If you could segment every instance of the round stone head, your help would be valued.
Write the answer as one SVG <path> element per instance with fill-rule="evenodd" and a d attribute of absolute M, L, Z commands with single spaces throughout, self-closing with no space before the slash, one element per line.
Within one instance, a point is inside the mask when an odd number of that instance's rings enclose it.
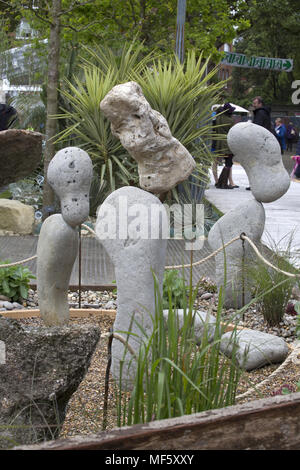
<path fill-rule="evenodd" d="M 48 168 L 47 177 L 49 183 L 59 198 L 60 199 L 62 216 L 66 223 L 73 227 L 79 225 L 85 221 L 89 214 L 89 194 L 93 172 L 93 166 L 89 155 L 81 149 L 76 147 L 68 147 L 58 151 L 51 161 Z"/>

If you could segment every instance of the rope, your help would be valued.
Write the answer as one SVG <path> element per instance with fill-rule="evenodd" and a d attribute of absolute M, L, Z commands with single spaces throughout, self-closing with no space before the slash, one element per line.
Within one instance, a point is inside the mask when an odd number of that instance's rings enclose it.
<path fill-rule="evenodd" d="M 260 259 L 266 264 L 278 272 L 286 275 L 289 277 L 300 277 L 300 274 L 295 274 L 284 271 L 278 268 L 265 259 L 260 253 L 255 245 L 252 241 L 252 240 L 248 238 L 245 234 L 241 234 L 240 238 L 247 241 Z"/>
<path fill-rule="evenodd" d="M 32 260 L 38 257 L 36 256 L 38 255 L 35 255 L 31 257 L 23 260 L 19 261 L 13 263 L 5 264 L 0 265 L 0 268 L 4 268 L 11 267 L 13 266 L 22 264 Z"/>
<path fill-rule="evenodd" d="M 188 268 L 192 266 L 196 266 L 201 264 L 208 260 L 214 256 L 228 246 L 242 237 L 238 236 L 237 236 L 209 255 L 205 258 L 203 258 L 203 259 L 193 263 L 183 265 L 171 266 L 166 266 L 165 269 L 171 269 Z"/>
<path fill-rule="evenodd" d="M 196 266 L 201 264 L 207 261 L 213 257 L 221 251 L 222 251 L 231 244 L 238 240 L 242 239 L 247 241 L 258 257 L 266 264 L 276 271 L 285 275 L 289 277 L 298 278 L 300 277 L 300 274 L 295 274 L 284 271 L 278 268 L 272 264 L 262 256 L 255 245 L 250 238 L 249 238 L 243 233 L 240 235 L 235 237 L 226 243 L 221 247 L 206 257 L 202 259 L 192 263 L 180 265 L 166 266 L 165 269 L 168 270 L 173 269 L 188 268 Z M 19 261 L 13 263 L 5 264 L 0 265 L 0 268 L 4 268 L 13 266 L 25 263 L 34 259 L 37 258 L 37 255 L 32 256 L 32 257 Z M 84 224 L 81 226 L 88 230 L 95 235 L 95 231 L 88 226 Z"/>

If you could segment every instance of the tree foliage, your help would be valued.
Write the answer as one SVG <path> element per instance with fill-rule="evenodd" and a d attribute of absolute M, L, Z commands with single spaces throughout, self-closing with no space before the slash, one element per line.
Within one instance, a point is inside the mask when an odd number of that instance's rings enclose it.
<path fill-rule="evenodd" d="M 235 68 L 233 74 L 233 99 L 237 99 L 242 104 L 247 105 L 253 95 L 262 95 L 268 102 L 291 104 L 291 83 L 299 77 L 300 69 L 300 52 L 299 45 L 300 23 L 300 4 L 298 0 L 267 0 L 263 2 L 252 0 L 249 3 L 249 19 L 252 25 L 247 30 L 242 31 L 235 45 L 236 52 L 257 56 L 276 58 L 288 58 L 294 60 L 294 67 L 292 72 L 283 72 L 253 69 Z"/>

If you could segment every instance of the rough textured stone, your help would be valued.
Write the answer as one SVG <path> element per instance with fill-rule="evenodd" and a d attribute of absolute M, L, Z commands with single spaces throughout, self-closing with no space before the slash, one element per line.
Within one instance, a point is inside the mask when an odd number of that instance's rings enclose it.
<path fill-rule="evenodd" d="M 0 318 L 0 339 L 5 345 L 5 363 L 0 363 L 0 448 L 6 448 L 16 445 L 34 443 L 57 437 L 64 420 L 67 406 L 69 400 L 80 384 L 88 368 L 100 336 L 100 331 L 98 327 L 91 326 L 51 327 L 22 326 L 19 321 Z"/>
<path fill-rule="evenodd" d="M 100 103 L 101 110 L 111 122 L 112 133 L 119 138 L 122 144 L 130 154 L 138 163 L 138 168 L 141 188 L 154 193 L 166 192 L 189 177 L 195 167 L 195 162 L 193 158 L 183 145 L 172 135 L 166 120 L 159 112 L 153 110 L 143 95 L 141 87 L 136 82 L 129 82 L 115 86 Z"/>
<path fill-rule="evenodd" d="M 227 136 L 228 144 L 234 156 L 234 160 L 240 163 L 246 171 L 252 192 L 256 200 L 266 203 L 274 201 L 278 199 L 286 193 L 290 185 L 290 178 L 286 170 L 283 165 L 280 146 L 275 136 L 266 129 L 250 122 L 241 122 L 232 127 L 229 131 Z"/>
<path fill-rule="evenodd" d="M 205 325 L 207 325 L 207 336 L 209 342 L 213 341 L 215 333 L 216 325 L 216 318 L 212 315 L 207 312 L 199 311 L 193 311 L 194 319 L 194 338 L 197 343 L 201 343 L 205 329 Z M 178 320 L 179 328 L 181 329 L 184 323 L 184 310 L 179 308 L 176 312 L 178 316 Z M 167 320 L 169 314 L 169 310 L 164 310 L 163 312 L 165 320 Z"/>
<path fill-rule="evenodd" d="M 217 254 L 215 258 L 216 262 L 216 281 L 218 288 L 224 285 L 226 272 L 226 283 L 224 295 L 224 306 L 228 308 L 239 308 L 248 303 L 252 297 L 245 277 L 243 286 L 242 268 L 243 258 L 245 263 L 252 262 L 254 257 L 252 249 L 246 241 L 243 248 L 242 240 L 238 240 L 225 248 L 225 258 L 224 251 Z M 250 200 L 245 202 L 228 212 L 216 222 L 210 231 L 208 237 L 209 244 L 213 250 L 218 249 L 232 239 L 244 232 L 254 243 L 259 243 L 264 230 L 265 220 L 265 212 L 262 204 L 255 200 Z"/>
<path fill-rule="evenodd" d="M 0 199 L 0 229 L 9 231 L 15 233 L 26 235 L 32 234 L 34 226 L 34 207 L 24 204 L 19 201 L 6 199 L 2 198 L 4 199 Z"/>
<path fill-rule="evenodd" d="M 118 294 L 117 303 L 117 313 L 114 328 L 115 332 L 121 331 L 121 335 L 126 338 L 126 332 L 131 331 L 128 341 L 134 351 L 138 351 L 141 340 L 145 337 L 141 329 L 143 328 L 146 336 L 151 334 L 153 327 L 150 315 L 154 316 L 155 310 L 154 280 L 152 270 L 156 274 L 160 289 L 162 289 L 162 285 L 167 244 L 167 238 L 163 239 L 160 227 L 160 217 L 154 215 L 155 208 L 161 211 L 161 220 L 164 224 L 168 223 L 165 209 L 157 197 L 136 187 L 124 187 L 112 193 L 99 208 L 96 225 L 96 235 L 103 245 L 114 264 Z M 120 360 L 124 359 L 125 352 L 123 344 L 115 339 L 112 345 L 112 372 L 115 378 L 119 380 Z M 123 379 L 124 383 L 133 379 L 135 374 L 135 362 L 127 350 L 123 370 Z"/>
<path fill-rule="evenodd" d="M 50 163 L 48 168 L 47 177 L 49 183 L 60 199 L 61 207 L 61 212 L 64 219 L 68 224 L 74 227 L 84 222 L 89 217 L 89 193 L 93 172 L 93 168 L 91 160 L 88 154 L 84 151 L 76 147 L 68 147 L 58 151 Z"/>
<path fill-rule="evenodd" d="M 228 332 L 221 336 L 220 350 L 229 357 L 231 357 L 234 343 L 238 344 L 237 355 L 238 362 L 240 367 L 248 371 L 261 367 L 267 364 L 279 363 L 284 361 L 288 354 L 288 347 L 286 343 L 283 339 L 271 334 L 260 332 L 260 331 L 244 329 L 236 332 Z"/>
<path fill-rule="evenodd" d="M 42 134 L 30 131 L 17 129 L 7 129 L 9 130 L 0 131 L 0 146 L 1 150 L 0 155 L 0 166 L 1 170 L 0 175 L 0 189 L 4 186 L 30 175 L 40 163 L 42 158 Z"/>
<path fill-rule="evenodd" d="M 38 295 L 40 312 L 46 326 L 67 324 L 69 320 L 68 289 L 73 266 L 78 252 L 78 245 L 79 241 L 78 232 L 64 221 L 61 214 L 56 214 L 47 218 L 43 224 L 40 232 L 37 249 L 37 291 Z"/>

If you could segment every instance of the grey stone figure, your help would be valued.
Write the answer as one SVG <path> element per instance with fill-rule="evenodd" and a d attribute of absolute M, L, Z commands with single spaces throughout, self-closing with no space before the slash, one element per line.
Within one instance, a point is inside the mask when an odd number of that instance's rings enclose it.
<path fill-rule="evenodd" d="M 260 242 L 265 227 L 265 211 L 262 203 L 268 203 L 276 200 L 286 193 L 290 184 L 290 178 L 283 165 L 280 147 L 274 135 L 266 129 L 250 122 L 244 122 L 234 125 L 228 132 L 227 139 L 229 147 L 234 155 L 234 160 L 240 163 L 246 171 L 254 199 L 241 204 L 221 217 L 209 232 L 208 241 L 213 250 L 217 249 L 233 238 L 244 233 L 256 243 Z M 248 263 L 253 260 L 253 251 L 246 242 L 244 252 L 241 240 L 230 245 L 216 256 L 216 281 L 219 288 L 225 284 L 224 305 L 228 308 L 240 308 L 251 300 L 251 293 L 245 279 L 242 274 L 243 262 Z"/>
<path fill-rule="evenodd" d="M 96 226 L 96 235 L 106 250 L 114 264 L 118 297 L 117 298 L 117 313 L 113 330 L 127 339 L 133 351 L 137 355 L 141 343 L 151 336 L 153 329 L 153 320 L 155 312 L 154 273 L 157 278 L 159 291 L 162 293 L 162 286 L 165 263 L 167 240 L 164 231 L 164 227 L 168 227 L 167 215 L 164 207 L 157 197 L 136 187 L 123 187 L 113 192 L 104 202 L 98 210 Z M 120 361 L 123 361 L 122 385 L 129 388 L 134 379 L 136 371 L 136 362 L 132 355 L 119 339 L 112 342 L 112 374 L 118 382 L 120 375 Z"/>
<path fill-rule="evenodd" d="M 89 191 L 93 172 L 91 160 L 87 153 L 76 147 L 69 147 L 58 151 L 50 163 L 47 175 L 48 181 L 60 199 L 61 207 L 61 213 L 48 217 L 42 226 L 37 247 L 37 291 L 41 316 L 47 326 L 68 324 L 69 319 L 68 290 L 70 277 L 78 250 L 78 232 L 75 228 L 87 219 L 89 212 Z"/>

